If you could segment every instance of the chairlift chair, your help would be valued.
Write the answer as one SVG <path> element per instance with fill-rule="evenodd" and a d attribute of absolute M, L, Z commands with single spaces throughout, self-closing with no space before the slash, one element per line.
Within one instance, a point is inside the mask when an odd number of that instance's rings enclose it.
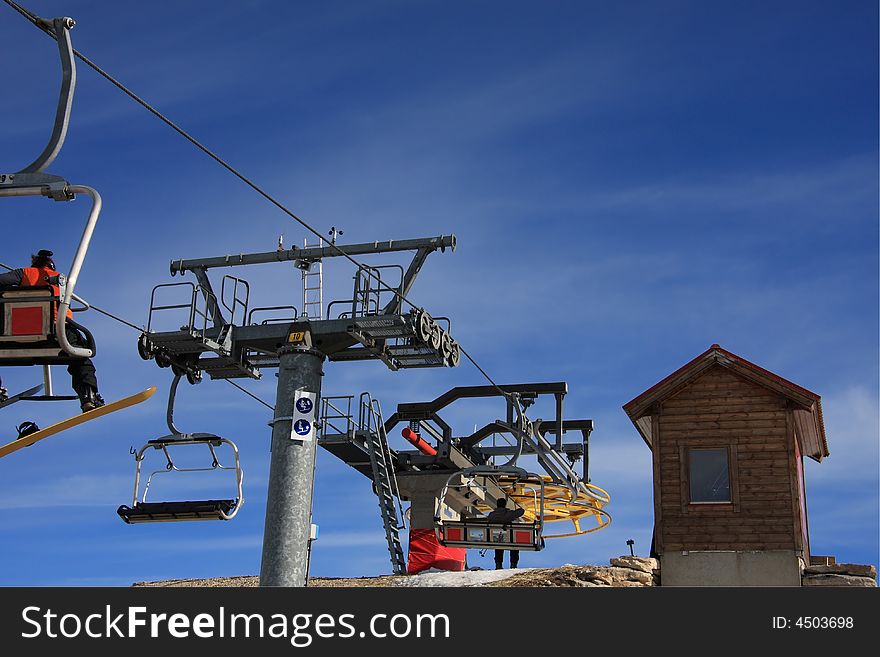
<path fill-rule="evenodd" d="M 167 421 L 171 434 L 149 441 L 134 454 L 136 465 L 133 499 L 131 505 L 122 505 L 116 510 L 121 519 L 128 524 L 137 524 L 155 522 L 208 520 L 232 520 L 243 504 L 242 482 L 243 478 L 238 449 L 233 441 L 208 433 L 182 433 L 173 424 L 173 406 L 177 388 L 181 375 L 176 375 L 172 384 L 168 402 Z M 155 476 L 164 473 L 212 472 L 219 470 L 230 470 L 235 472 L 236 493 L 234 498 L 200 500 L 153 502 L 146 500 Z M 171 453 L 182 446 L 202 445 L 207 446 L 212 460 L 208 467 L 178 467 Z M 149 450 L 161 451 L 165 459 L 165 466 L 150 472 L 141 493 L 142 465 Z M 233 465 L 222 465 L 216 449 L 225 444 L 232 449 Z"/>
<path fill-rule="evenodd" d="M 90 306 L 73 292 L 102 207 L 101 195 L 91 187 L 70 184 L 64 178 L 43 172 L 59 154 L 67 133 L 76 79 L 76 73 L 69 31 L 75 23 L 72 19 L 64 17 L 51 20 L 39 19 L 41 26 L 54 34 L 59 48 L 62 70 L 62 81 L 53 130 L 45 149 L 32 163 L 15 173 L 0 173 L 0 197 L 44 196 L 57 201 L 71 201 L 80 193 L 91 197 L 92 206 L 67 276 L 61 275 L 52 284 L 58 286 L 58 294 L 50 287 L 6 288 L 0 291 L 0 366 L 69 364 L 95 355 L 95 341 L 86 329 L 68 318 L 68 311 L 77 312 L 88 310 Z M 85 345 L 73 346 L 67 338 L 66 329 L 70 325 L 83 336 Z M 45 399 L 56 399 L 47 388 Z M 79 302 L 82 306 L 71 308 L 73 301 Z"/>
<path fill-rule="evenodd" d="M 477 549 L 510 549 L 532 551 L 540 551 L 544 546 L 543 534 L 544 478 L 516 467 L 500 467 L 483 466 L 461 470 L 451 475 L 447 480 L 440 494 L 437 514 L 434 519 L 437 542 L 446 547 L 459 547 Z M 487 515 L 493 508 L 486 501 L 492 497 L 490 486 L 498 487 L 508 498 L 527 509 L 523 517 L 508 523 L 488 522 Z M 451 507 L 446 501 L 456 497 L 459 504 L 462 499 L 471 500 L 470 510 L 487 514 L 483 516 L 467 517 L 457 513 L 443 513 Z M 522 504 L 528 498 L 530 504 Z"/>

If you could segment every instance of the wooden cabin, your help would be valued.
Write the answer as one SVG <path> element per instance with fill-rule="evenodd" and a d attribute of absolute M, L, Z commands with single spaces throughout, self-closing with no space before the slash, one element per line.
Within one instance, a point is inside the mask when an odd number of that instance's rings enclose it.
<path fill-rule="evenodd" d="M 803 566 L 811 564 L 803 463 L 804 455 L 819 461 L 829 455 L 819 396 L 720 347 L 715 345 L 622 407 L 653 453 L 654 515 L 654 556 L 660 557 L 662 585 L 800 585 Z"/>

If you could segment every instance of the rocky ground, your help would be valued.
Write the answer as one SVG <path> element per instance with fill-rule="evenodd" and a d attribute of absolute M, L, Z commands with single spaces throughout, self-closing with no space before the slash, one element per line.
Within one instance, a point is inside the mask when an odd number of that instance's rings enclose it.
<path fill-rule="evenodd" d="M 610 566 L 579 565 L 568 564 L 557 568 L 539 568 L 492 570 L 475 570 L 460 572 L 436 571 L 407 576 L 390 576 L 355 578 L 311 578 L 308 585 L 315 587 L 649 587 L 661 584 L 658 560 L 640 557 L 623 556 L 610 560 Z M 851 564 L 811 565 L 804 570 L 803 586 L 840 586 L 875 587 L 877 573 L 875 566 Z M 257 587 L 260 579 L 254 575 L 213 579 L 173 580 L 137 583 L 133 586 L 164 587 Z"/>
<path fill-rule="evenodd" d="M 558 568 L 506 569 L 497 571 L 481 570 L 458 572 L 427 572 L 411 576 L 389 576 L 362 578 L 311 578 L 308 586 L 323 587 L 479 587 L 483 586 L 500 587 L 638 587 L 653 586 L 659 583 L 657 560 L 645 558 L 625 556 L 613 559 L 610 566 L 574 565 L 567 564 Z M 183 580 L 173 580 L 137 583 L 133 586 L 166 587 L 257 587 L 259 578 L 254 575 L 222 578 Z"/>

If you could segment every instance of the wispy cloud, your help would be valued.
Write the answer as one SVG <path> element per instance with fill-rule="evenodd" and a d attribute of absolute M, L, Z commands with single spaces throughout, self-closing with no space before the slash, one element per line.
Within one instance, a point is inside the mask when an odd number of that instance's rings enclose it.
<path fill-rule="evenodd" d="M 818 464 L 807 461 L 807 479 L 823 486 L 833 486 L 835 482 L 852 484 L 862 482 L 867 485 L 873 484 L 876 494 L 880 473 L 880 405 L 876 391 L 863 385 L 857 385 L 823 395 L 823 412 L 831 457 Z M 877 505 L 877 494 L 872 502 Z"/>

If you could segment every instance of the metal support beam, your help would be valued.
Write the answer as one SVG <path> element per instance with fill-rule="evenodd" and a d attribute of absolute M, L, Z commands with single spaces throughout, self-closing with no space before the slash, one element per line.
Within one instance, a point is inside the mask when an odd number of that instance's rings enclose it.
<path fill-rule="evenodd" d="M 454 235 L 404 240 L 391 240 L 349 245 L 340 245 L 321 247 L 294 248 L 287 250 L 247 254 L 235 254 L 218 257 L 172 261 L 170 267 L 172 275 L 200 268 L 204 269 L 300 260 L 312 261 L 344 255 L 352 256 L 424 249 L 434 250 L 450 248 L 454 250 L 457 243 Z"/>
<path fill-rule="evenodd" d="M 558 393 L 555 395 L 556 405 L 556 439 L 555 448 L 560 449 L 562 445 L 563 435 L 563 405 L 564 393 Z"/>
<path fill-rule="evenodd" d="M 43 388 L 45 396 L 52 397 L 54 394 L 52 378 L 51 367 L 50 365 L 43 365 L 43 375 L 44 381 Z"/>
<path fill-rule="evenodd" d="M 591 429 L 582 429 L 583 445 L 583 476 L 582 480 L 586 483 L 590 483 L 589 472 L 589 440 Z"/>
<path fill-rule="evenodd" d="M 382 314 L 396 314 L 400 312 L 402 305 L 402 301 L 401 297 L 406 297 L 411 289 L 413 284 L 427 257 L 434 249 L 420 248 L 417 252 L 407 269 L 403 277 L 400 295 L 395 295 L 393 299 L 383 309 Z"/>
<path fill-rule="evenodd" d="M 220 311 L 215 292 L 214 292 L 209 278 L 205 269 L 195 267 L 192 271 L 198 281 L 201 291 L 206 303 L 206 313 L 210 318 L 214 327 L 219 328 L 227 324 Z"/>
<path fill-rule="evenodd" d="M 507 385 L 461 386 L 452 389 L 430 402 L 400 403 L 394 417 L 400 420 L 420 419 L 440 410 L 460 399 L 488 397 L 497 397 L 502 395 L 499 389 L 505 393 L 534 394 L 538 395 L 551 394 L 564 394 L 568 392 L 567 382 L 558 382 L 554 383 L 540 383 Z"/>
<path fill-rule="evenodd" d="M 317 437 L 304 441 L 291 439 L 291 427 L 296 391 L 304 391 L 316 393 L 316 408 L 320 400 L 323 354 L 305 346 L 283 346 L 279 351 L 279 366 L 275 416 L 278 420 L 273 423 L 272 446 L 260 580 L 260 586 L 303 586 L 307 585 L 312 502 L 317 441 Z"/>

